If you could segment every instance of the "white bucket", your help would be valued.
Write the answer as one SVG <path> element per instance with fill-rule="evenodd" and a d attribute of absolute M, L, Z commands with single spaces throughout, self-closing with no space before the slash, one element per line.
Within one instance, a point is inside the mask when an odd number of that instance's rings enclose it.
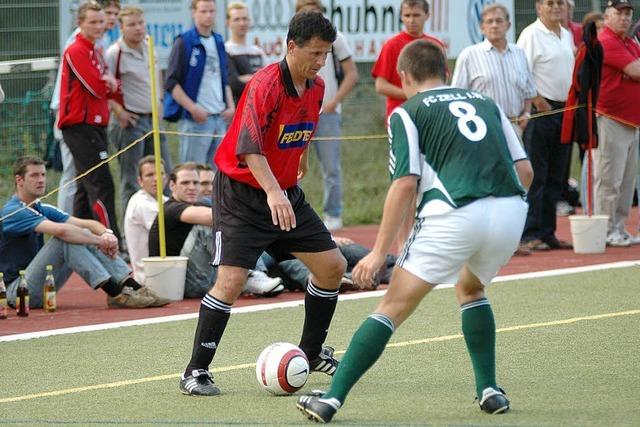
<path fill-rule="evenodd" d="M 571 215 L 569 217 L 573 243 L 574 252 L 580 254 L 605 253 L 608 218 L 608 215 L 594 215 L 590 216 L 584 215 Z"/>
<path fill-rule="evenodd" d="M 188 258 L 181 256 L 169 256 L 165 257 L 147 257 L 143 258 L 145 278 L 145 286 L 146 286 L 162 297 L 168 298 L 174 301 L 179 301 L 184 299 L 185 278 Z"/>

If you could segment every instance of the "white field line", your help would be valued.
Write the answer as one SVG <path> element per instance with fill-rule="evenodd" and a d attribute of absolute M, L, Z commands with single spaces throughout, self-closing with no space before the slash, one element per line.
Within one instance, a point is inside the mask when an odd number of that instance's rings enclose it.
<path fill-rule="evenodd" d="M 162 375 L 85 386 L 54 390 L 46 392 L 35 393 L 18 396 L 0 398 L 0 404 L 5 403 L 11 403 L 28 400 L 72 394 L 89 391 L 122 387 L 132 385 L 167 380 L 181 377 L 181 373 L 175 373 Z M 607 319 L 640 314 L 640 310 L 628 310 L 628 311 L 604 313 L 595 315 L 576 317 L 551 321 L 517 325 L 496 329 L 497 333 L 508 332 L 564 325 L 580 322 Z M 390 348 L 402 347 L 448 341 L 464 338 L 462 334 L 449 335 L 392 343 L 386 346 Z M 211 369 L 213 373 L 225 372 L 253 368 L 255 367 L 255 363 L 246 363 Z M 336 354 L 342 354 L 346 351 L 337 351 Z"/>
<path fill-rule="evenodd" d="M 78 333 L 98 331 L 126 327 L 148 325 L 194 319 L 198 317 L 198 312 L 183 314 L 108 323 L 81 326 L 9 335 L 0 337 L 0 343 Z M 611 269 L 625 268 L 635 266 L 640 266 L 640 260 L 635 260 L 568 268 L 500 276 L 494 279 L 493 283 L 532 279 Z M 241 307 L 231 309 L 233 314 L 257 312 L 298 306 L 303 305 L 303 299 L 299 300 Z M 355 300 L 382 296 L 386 290 L 362 292 L 338 296 L 340 301 Z M 454 285 L 440 285 L 435 290 L 450 288 Z"/>

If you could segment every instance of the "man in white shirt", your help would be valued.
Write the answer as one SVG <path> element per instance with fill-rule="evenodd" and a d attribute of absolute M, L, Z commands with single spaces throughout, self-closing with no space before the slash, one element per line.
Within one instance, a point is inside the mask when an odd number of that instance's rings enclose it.
<path fill-rule="evenodd" d="M 330 230 L 342 229 L 343 190 L 340 153 L 341 123 L 341 103 L 356 84 L 359 77 L 355 63 L 351 57 L 352 53 L 343 34 L 338 31 L 336 40 L 332 45 L 332 51 L 327 55 L 325 64 L 318 73 L 325 82 L 325 91 L 321 113 L 314 137 L 322 139 L 313 142 L 312 146 L 315 150 L 322 168 L 324 192 L 323 201 L 323 219 L 326 227 Z M 296 13 L 302 11 L 313 11 L 324 13 L 324 8 L 320 0 L 296 0 Z"/>
<path fill-rule="evenodd" d="M 572 247 L 570 243 L 560 240 L 556 237 L 556 205 L 562 193 L 572 145 L 561 144 L 560 138 L 562 117 L 561 112 L 536 118 L 528 123 L 523 136 L 525 148 L 534 169 L 534 178 L 528 193 L 529 210 L 522 240 L 532 250 L 567 249 Z M 564 108 L 571 83 L 574 64 L 574 46 L 571 34 L 560 25 L 566 13 L 566 0 L 536 0 L 536 7 L 539 18 L 523 30 L 516 44 L 523 49 L 535 81 L 537 95 L 533 100 L 533 112 L 546 112 Z"/>
<path fill-rule="evenodd" d="M 158 213 L 157 190 L 155 160 L 154 155 L 149 155 L 142 158 L 138 164 L 138 175 L 137 179 L 140 189 L 132 195 L 126 208 L 124 219 L 124 234 L 128 243 L 127 248 L 135 279 L 140 283 L 145 282 L 143 258 L 149 256 L 148 245 L 149 231 Z M 162 181 L 165 182 L 165 167 L 162 160 Z M 167 200 L 167 196 L 163 196 L 163 201 Z"/>
<path fill-rule="evenodd" d="M 486 6 L 481 13 L 481 30 L 485 37 L 483 42 L 464 48 L 457 59 L 451 85 L 460 88 L 471 89 L 490 96 L 503 110 L 511 121 L 516 134 L 520 137 L 529 120 L 532 104 L 532 100 L 536 95 L 536 88 L 523 51 L 516 45 L 508 42 L 506 35 L 511 25 L 508 11 L 504 5 L 497 3 L 493 3 Z"/>

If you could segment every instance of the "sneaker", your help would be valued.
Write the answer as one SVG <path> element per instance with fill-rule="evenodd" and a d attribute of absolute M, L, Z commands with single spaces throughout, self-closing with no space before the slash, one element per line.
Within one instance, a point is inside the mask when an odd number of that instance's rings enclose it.
<path fill-rule="evenodd" d="M 261 271 L 251 270 L 249 274 L 245 285 L 244 292 L 253 294 L 258 296 L 269 297 L 275 297 L 284 291 L 284 286 L 283 281 L 280 277 L 275 278 L 271 278 Z"/>
<path fill-rule="evenodd" d="M 559 216 L 568 216 L 574 214 L 575 214 L 575 208 L 572 206 L 567 202 L 563 200 L 560 200 L 556 205 L 556 215 Z"/>
<path fill-rule="evenodd" d="M 181 378 L 179 385 L 179 388 L 182 393 L 186 395 L 199 396 L 215 396 L 220 394 L 219 388 L 214 385 L 213 378 L 210 372 L 204 369 L 197 369 L 192 371 L 191 375 Z"/>
<path fill-rule="evenodd" d="M 631 245 L 631 241 L 629 237 L 624 235 L 617 230 L 612 232 L 607 236 L 606 241 L 606 245 L 613 247 L 627 247 Z"/>
<path fill-rule="evenodd" d="M 150 297 L 154 299 L 154 301 L 151 306 L 152 307 L 161 307 L 166 305 L 170 303 L 171 301 L 170 299 L 162 297 L 157 294 L 149 288 L 145 286 L 143 286 L 139 291 L 140 294 L 144 296 Z"/>
<path fill-rule="evenodd" d="M 340 402 L 336 399 L 322 399 L 318 394 L 318 392 L 311 392 L 313 393 L 300 396 L 296 404 L 297 408 L 310 420 L 325 423 L 329 423 L 340 407 Z"/>
<path fill-rule="evenodd" d="M 640 235 L 633 236 L 625 230 L 623 233 L 621 233 L 625 239 L 629 240 L 629 244 L 631 245 L 635 245 L 640 244 Z"/>
<path fill-rule="evenodd" d="M 150 296 L 146 296 L 141 293 L 142 288 L 138 290 L 133 290 L 131 287 L 125 286 L 120 294 L 114 297 L 108 296 L 107 301 L 108 307 L 113 308 L 141 308 L 150 307 L 156 300 Z"/>
<path fill-rule="evenodd" d="M 322 372 L 330 376 L 333 376 L 339 364 L 339 361 L 333 357 L 334 349 L 328 346 L 323 346 L 321 351 L 319 355 L 315 358 L 309 362 L 311 372 Z"/>
<path fill-rule="evenodd" d="M 498 414 L 503 413 L 508 411 L 510 402 L 505 395 L 504 390 L 500 389 L 496 390 L 490 387 L 483 389 L 482 396 L 479 403 L 480 408 L 485 412 L 491 414 Z"/>
<path fill-rule="evenodd" d="M 343 228 L 343 222 L 341 217 L 337 216 L 324 215 L 324 223 L 327 229 L 331 231 L 332 230 L 337 230 Z"/>

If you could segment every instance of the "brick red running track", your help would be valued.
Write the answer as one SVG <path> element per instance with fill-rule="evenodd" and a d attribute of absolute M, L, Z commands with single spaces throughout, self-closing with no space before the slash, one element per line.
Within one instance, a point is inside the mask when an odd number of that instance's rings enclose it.
<path fill-rule="evenodd" d="M 41 310 L 32 310 L 28 318 L 18 318 L 12 310 L 8 319 L 0 321 L 0 336 L 70 327 L 198 312 L 200 300 L 188 300 L 172 303 L 165 307 L 144 309 L 108 309 L 104 292 L 91 290 L 78 275 L 73 275 L 58 296 L 58 311 L 51 314 L 45 313 Z M 640 245 L 627 248 L 607 248 L 604 254 L 577 255 L 571 250 L 561 250 L 535 253 L 525 257 L 515 257 L 500 271 L 500 275 L 521 273 L 606 263 L 620 261 L 640 259 Z M 378 225 L 348 227 L 334 234 L 348 238 L 369 247 L 375 242 Z M 243 297 L 236 303 L 235 307 L 301 299 L 304 294 L 300 292 L 286 292 L 275 298 L 265 298 Z M 569 220 L 565 217 L 558 219 L 558 237 L 570 240 Z M 634 207 L 627 230 L 638 230 L 638 210 Z"/>

